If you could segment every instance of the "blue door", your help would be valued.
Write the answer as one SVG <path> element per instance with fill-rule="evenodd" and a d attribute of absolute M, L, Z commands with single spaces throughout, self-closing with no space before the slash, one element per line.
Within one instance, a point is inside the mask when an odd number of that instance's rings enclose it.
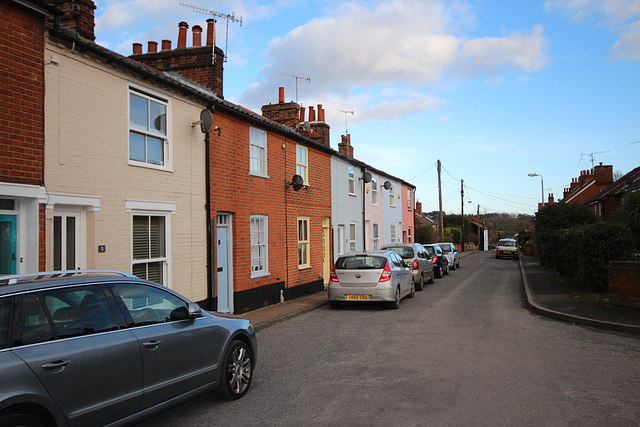
<path fill-rule="evenodd" d="M 17 263 L 16 244 L 17 238 L 16 215 L 0 215 L 0 274 L 15 274 Z"/>

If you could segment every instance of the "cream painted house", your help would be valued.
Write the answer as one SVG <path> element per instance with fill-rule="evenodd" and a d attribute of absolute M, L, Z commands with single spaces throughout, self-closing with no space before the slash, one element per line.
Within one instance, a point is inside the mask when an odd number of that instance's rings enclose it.
<path fill-rule="evenodd" d="M 169 77 L 89 42 L 73 42 L 73 34 L 62 32 L 47 36 L 45 48 L 45 172 L 46 187 L 45 220 L 46 270 L 86 268 L 120 270 L 163 284 L 200 303 L 211 297 L 207 284 L 206 158 L 204 136 L 197 123 L 206 101 L 193 96 Z"/>

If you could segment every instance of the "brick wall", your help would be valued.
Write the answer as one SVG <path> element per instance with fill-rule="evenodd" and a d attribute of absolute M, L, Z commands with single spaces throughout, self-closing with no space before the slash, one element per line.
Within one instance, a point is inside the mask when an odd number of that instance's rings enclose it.
<path fill-rule="evenodd" d="M 43 76 L 44 48 L 43 16 L 34 14 L 27 10 L 16 6 L 11 2 L 2 2 L 0 8 L 3 18 L 3 24 L 0 28 L 0 110 L 0 181 L 24 184 L 42 185 L 44 181 L 43 172 L 43 153 L 44 147 L 43 126 L 44 80 Z"/>
<path fill-rule="evenodd" d="M 640 306 L 640 262 L 620 261 L 612 261 L 609 266 L 609 293 L 619 302 L 627 305 Z"/>

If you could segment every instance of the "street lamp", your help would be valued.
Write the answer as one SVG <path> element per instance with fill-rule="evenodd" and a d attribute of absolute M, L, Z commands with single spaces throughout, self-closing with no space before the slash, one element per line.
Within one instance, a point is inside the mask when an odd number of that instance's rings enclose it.
<path fill-rule="evenodd" d="M 541 174 L 533 173 L 529 173 L 528 176 L 531 177 L 540 176 L 541 180 L 541 207 L 545 206 L 544 205 L 544 192 L 543 177 Z"/>
<path fill-rule="evenodd" d="M 480 249 L 480 242 L 481 244 L 480 237 L 480 218 L 479 214 L 480 206 L 478 203 L 477 208 L 477 235 L 478 233 L 477 242 L 477 247 L 479 251 Z M 473 205 L 473 203 L 471 200 L 467 202 L 471 204 Z"/>

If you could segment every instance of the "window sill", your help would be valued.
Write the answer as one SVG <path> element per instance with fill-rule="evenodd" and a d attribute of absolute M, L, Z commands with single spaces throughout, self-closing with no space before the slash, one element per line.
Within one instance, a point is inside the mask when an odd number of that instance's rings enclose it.
<path fill-rule="evenodd" d="M 272 274 L 269 272 L 263 272 L 259 273 L 252 273 L 250 277 L 250 279 L 257 279 L 270 276 Z"/>
<path fill-rule="evenodd" d="M 249 174 L 251 176 L 268 179 L 270 178 L 269 175 L 265 174 L 257 173 L 259 172 L 250 171 Z"/>

